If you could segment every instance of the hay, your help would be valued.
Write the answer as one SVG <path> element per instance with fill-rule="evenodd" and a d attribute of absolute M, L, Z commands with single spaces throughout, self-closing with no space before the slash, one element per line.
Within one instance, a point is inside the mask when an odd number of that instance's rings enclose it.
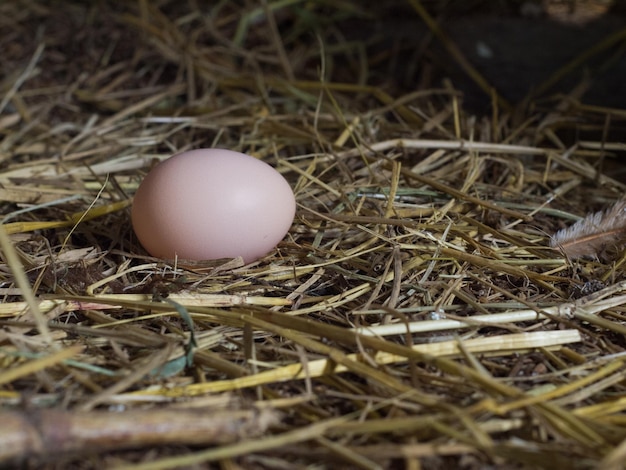
<path fill-rule="evenodd" d="M 626 351 L 624 251 L 605 259 L 570 259 L 549 241 L 558 230 L 621 199 L 626 188 L 621 175 L 626 111 L 583 103 L 587 80 L 569 93 L 546 95 L 515 108 L 482 77 L 433 18 L 442 13 L 428 1 L 392 2 L 366 8 L 359 2 L 172 2 L 52 2 L 26 1 L 0 3 L 2 78 L 0 85 L 0 202 L 2 209 L 0 311 L 0 463 L 45 468 L 206 468 L 210 461 L 223 468 L 621 468 L 626 457 Z M 296 221 L 276 250 L 248 266 L 236 260 L 170 263 L 149 257 L 133 237 L 128 210 L 141 179 L 154 164 L 176 152 L 209 145 L 243 151 L 271 163 L 292 184 L 298 204 Z M 447 81 L 442 88 L 403 89 L 388 73 L 406 50 L 389 48 L 384 35 L 359 36 L 358 31 L 398 12 L 424 22 L 451 57 L 484 91 L 494 110 L 487 118 L 465 111 L 462 95 Z M 540 90 L 545 90 L 588 59 L 624 41 L 617 33 L 552 74 Z"/>

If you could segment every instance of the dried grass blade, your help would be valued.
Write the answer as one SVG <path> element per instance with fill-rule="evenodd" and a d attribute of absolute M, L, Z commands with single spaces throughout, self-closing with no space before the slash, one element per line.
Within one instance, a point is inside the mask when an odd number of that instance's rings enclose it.
<path fill-rule="evenodd" d="M 0 226 L 0 248 L 5 258 L 7 264 L 13 273 L 15 282 L 20 289 L 23 297 L 28 306 L 30 311 L 33 316 L 39 331 L 45 342 L 53 347 L 57 347 L 53 340 L 48 326 L 46 317 L 39 311 L 39 306 L 24 269 L 13 244 L 3 226 Z"/>
<path fill-rule="evenodd" d="M 345 365 L 337 364 L 331 359 L 322 359 L 314 361 L 310 361 L 305 368 L 299 362 L 275 369 L 264 371 L 254 375 L 241 377 L 229 380 L 216 381 L 191 385 L 184 387 L 166 389 L 132 392 L 126 395 L 143 396 L 157 395 L 176 396 L 191 396 L 201 394 L 223 392 L 272 383 L 324 376 L 331 373 L 335 374 L 345 372 L 350 369 Z M 554 346 L 581 341 L 580 333 L 576 330 L 514 334 L 466 340 L 463 344 L 466 350 L 476 353 L 514 351 Z M 445 341 L 438 343 L 417 345 L 412 348 L 422 353 L 437 356 L 448 356 L 458 354 L 460 350 L 458 341 Z M 379 351 L 374 358 L 377 364 L 383 365 L 407 361 L 407 357 Z M 364 359 L 360 354 L 350 354 L 345 357 L 351 361 L 360 362 Z"/>
<path fill-rule="evenodd" d="M 607 365 L 595 372 L 585 376 L 580 379 L 567 383 L 548 392 L 530 396 L 523 397 L 517 400 L 501 405 L 497 408 L 499 414 L 503 415 L 517 409 L 539 403 L 547 402 L 572 393 L 606 377 L 618 371 L 623 368 L 624 363 L 620 361 L 615 361 Z"/>
<path fill-rule="evenodd" d="M 328 419 L 314 423 L 308 426 L 297 428 L 293 431 L 289 431 L 278 435 L 247 440 L 237 443 L 195 452 L 189 452 L 181 456 L 163 458 L 145 463 L 114 466 L 112 470 L 161 470 L 173 468 L 190 468 L 199 464 L 207 462 L 221 460 L 247 454 L 269 450 L 281 447 L 292 446 L 297 443 L 318 438 L 322 436 L 330 429 L 349 420 L 351 416 Z"/>
<path fill-rule="evenodd" d="M 18 366 L 0 373 L 0 384 L 5 384 L 10 383 L 20 378 L 34 373 L 64 361 L 80 353 L 83 348 L 81 345 L 75 345 L 35 360 L 30 361 Z"/>

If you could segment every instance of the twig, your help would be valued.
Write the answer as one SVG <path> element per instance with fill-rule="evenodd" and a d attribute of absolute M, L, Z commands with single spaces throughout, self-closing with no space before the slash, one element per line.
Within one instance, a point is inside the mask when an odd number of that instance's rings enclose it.
<path fill-rule="evenodd" d="M 101 412 L 77 412 L 54 410 L 5 411 L 0 413 L 0 464 L 18 464 L 28 459 L 47 460 L 70 453 L 79 454 L 155 446 L 167 444 L 221 444 L 230 443 L 246 437 L 260 435 L 277 421 L 278 413 L 268 409 L 259 410 L 253 409 L 244 410 L 230 409 L 189 409 L 172 408 L 141 411 Z"/>

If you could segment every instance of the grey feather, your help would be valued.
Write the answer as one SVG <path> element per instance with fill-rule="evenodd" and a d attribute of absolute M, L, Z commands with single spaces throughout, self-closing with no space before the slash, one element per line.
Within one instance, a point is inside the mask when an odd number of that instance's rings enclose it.
<path fill-rule="evenodd" d="M 574 259 L 584 257 L 600 258 L 605 259 L 611 254 L 623 248 L 626 244 L 626 199 L 617 202 L 607 210 L 590 214 L 568 227 L 557 232 L 551 239 L 551 246 L 562 250 L 569 258 Z"/>

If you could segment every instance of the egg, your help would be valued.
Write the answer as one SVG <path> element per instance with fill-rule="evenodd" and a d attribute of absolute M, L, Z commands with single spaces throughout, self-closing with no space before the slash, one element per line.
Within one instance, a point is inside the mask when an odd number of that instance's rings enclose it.
<path fill-rule="evenodd" d="M 135 195 L 131 212 L 132 225 L 138 240 L 148 253 L 155 257 L 168 259 L 209 260 L 241 257 L 247 263 L 257 260 L 272 250 L 284 238 L 294 219 L 296 206 L 293 191 L 283 176 L 268 164 L 249 155 L 224 149 L 197 149 L 175 155 L 158 164 L 143 180 Z"/>

